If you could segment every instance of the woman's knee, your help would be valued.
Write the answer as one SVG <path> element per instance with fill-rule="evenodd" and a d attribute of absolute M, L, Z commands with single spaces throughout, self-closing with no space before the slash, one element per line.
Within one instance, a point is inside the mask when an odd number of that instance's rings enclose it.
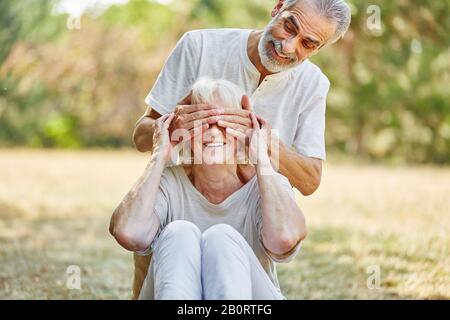
<path fill-rule="evenodd" d="M 218 246 L 220 247 L 231 241 L 238 242 L 243 239 L 242 235 L 233 227 L 227 224 L 216 224 L 205 230 L 202 236 L 202 245 L 208 244 L 209 247 L 213 247 Z"/>
<path fill-rule="evenodd" d="M 168 224 L 162 231 L 160 238 L 180 239 L 182 241 L 187 241 L 190 239 L 194 240 L 199 241 L 201 237 L 201 232 L 197 226 L 192 223 L 188 221 L 182 220 L 177 220 Z"/>

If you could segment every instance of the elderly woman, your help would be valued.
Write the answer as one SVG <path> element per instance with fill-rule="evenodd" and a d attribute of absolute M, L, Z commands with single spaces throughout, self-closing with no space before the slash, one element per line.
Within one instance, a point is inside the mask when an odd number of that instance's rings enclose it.
<path fill-rule="evenodd" d="M 296 202 L 292 188 L 287 179 L 272 168 L 268 152 L 267 141 L 269 126 L 252 113 L 250 117 L 253 125 L 247 157 L 255 159 L 256 175 L 248 181 L 243 181 L 237 172 L 238 145 L 235 140 L 242 138 L 242 134 L 229 128 L 225 130 L 216 123 L 202 124 L 196 128 L 192 140 L 177 144 L 170 139 L 168 129 L 174 115 L 168 114 L 158 119 L 154 137 L 155 148 L 148 165 L 141 177 L 115 210 L 111 219 L 110 232 L 124 248 L 143 255 L 154 253 L 139 299 L 284 299 L 277 280 L 276 262 L 288 262 L 296 255 L 306 234 L 304 217 Z M 192 102 L 218 105 L 221 109 L 241 108 L 242 92 L 233 84 L 227 81 L 203 79 L 194 84 L 192 91 Z M 167 166 L 175 146 L 189 146 L 194 164 Z"/>

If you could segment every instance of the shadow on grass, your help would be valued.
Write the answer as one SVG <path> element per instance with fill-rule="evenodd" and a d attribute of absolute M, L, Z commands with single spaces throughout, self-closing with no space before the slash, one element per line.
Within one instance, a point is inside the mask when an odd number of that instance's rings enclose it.
<path fill-rule="evenodd" d="M 402 248 L 392 247 L 382 250 L 386 243 L 395 243 L 395 237 L 371 236 L 345 228 L 318 227 L 310 229 L 308 237 L 305 241 L 299 254 L 291 263 L 278 265 L 279 280 L 283 291 L 288 299 L 411 299 L 415 297 L 398 294 L 398 287 L 403 283 L 385 279 L 385 273 L 392 273 L 407 274 L 408 270 L 394 270 L 386 263 L 386 259 L 393 256 L 398 259 L 402 257 Z M 378 290 L 372 286 L 368 287 L 368 277 L 373 274 L 368 268 L 373 265 L 380 266 L 380 286 Z M 446 298 L 439 295 L 435 295 L 429 299 Z M 369 278 L 369 285 L 375 284 Z"/>
<path fill-rule="evenodd" d="M 118 246 L 109 235 L 107 229 L 109 216 L 105 213 L 93 212 L 91 218 L 73 216 L 61 218 L 54 212 L 49 212 L 43 217 L 29 218 L 26 213 L 10 205 L 0 203 L 0 255 L 1 259 L 0 282 L 0 298 L 19 299 L 129 299 L 131 292 L 132 270 L 132 260 L 130 254 Z M 81 271 L 81 290 L 70 290 L 66 285 L 68 277 L 67 268 L 73 265 L 78 266 Z"/>
<path fill-rule="evenodd" d="M 7 204 L 0 203 L 0 255 L 1 259 L 0 282 L 0 298 L 25 299 L 130 299 L 133 267 L 131 255 L 116 244 L 107 232 L 109 213 L 92 211 L 92 218 L 74 216 L 59 219 L 53 211 L 42 217 L 29 219 L 26 212 Z M 398 235 L 368 235 L 350 228 L 321 227 L 311 227 L 309 234 L 298 256 L 291 263 L 278 265 L 279 280 L 283 291 L 289 299 L 410 299 L 416 297 L 402 293 L 400 289 L 408 275 L 415 272 L 415 265 L 426 263 L 427 272 L 430 265 L 438 265 L 440 256 L 429 258 L 427 244 L 421 244 L 417 252 L 410 254 L 401 247 Z M 67 267 L 71 265 L 77 265 L 81 268 L 82 290 L 70 290 L 66 287 Z M 381 289 L 368 289 L 367 284 L 368 275 L 367 268 L 372 265 L 379 265 L 381 269 Z M 431 290 L 426 299 L 444 299 L 449 298 Z"/>

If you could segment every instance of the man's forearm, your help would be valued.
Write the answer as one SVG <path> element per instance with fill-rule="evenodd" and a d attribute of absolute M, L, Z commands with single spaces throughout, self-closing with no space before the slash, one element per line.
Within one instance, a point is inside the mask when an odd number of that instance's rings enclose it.
<path fill-rule="evenodd" d="M 142 116 L 138 121 L 135 128 L 133 135 L 133 139 L 136 149 L 141 152 L 153 151 L 153 137 L 155 121 L 154 119 L 148 116 Z"/>
<path fill-rule="evenodd" d="M 319 187 L 321 179 L 322 167 L 322 162 L 320 159 L 312 158 L 301 155 L 287 147 L 278 138 L 279 144 L 279 169 L 280 173 L 288 178 L 291 184 L 301 192 L 304 196 L 311 195 Z"/>

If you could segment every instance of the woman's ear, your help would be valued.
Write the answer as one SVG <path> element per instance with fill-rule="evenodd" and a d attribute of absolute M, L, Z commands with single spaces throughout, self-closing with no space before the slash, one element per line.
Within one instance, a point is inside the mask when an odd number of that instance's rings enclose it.
<path fill-rule="evenodd" d="M 271 13 L 271 16 L 274 17 L 278 14 L 283 5 L 285 0 L 278 0 L 278 2 L 274 8 L 273 9 Z"/>

